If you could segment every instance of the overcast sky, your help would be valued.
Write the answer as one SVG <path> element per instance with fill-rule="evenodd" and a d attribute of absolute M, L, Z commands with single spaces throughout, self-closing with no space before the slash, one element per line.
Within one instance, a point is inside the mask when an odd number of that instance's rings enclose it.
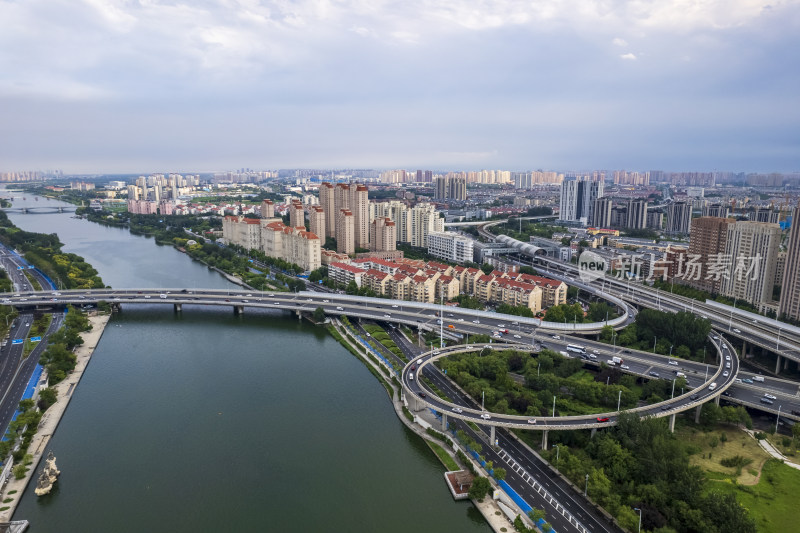
<path fill-rule="evenodd" d="M 0 0 L 0 170 L 61 168 L 66 172 L 131 172 L 333 167 L 466 169 L 667 170 L 800 171 L 800 1 L 730 0 L 526 0 L 339 0 L 172 0 Z"/>

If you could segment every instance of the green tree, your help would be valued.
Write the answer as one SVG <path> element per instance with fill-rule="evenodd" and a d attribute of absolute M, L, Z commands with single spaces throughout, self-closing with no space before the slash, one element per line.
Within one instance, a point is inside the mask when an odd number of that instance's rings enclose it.
<path fill-rule="evenodd" d="M 755 522 L 749 515 L 748 510 L 738 502 L 735 495 L 731 493 L 724 493 L 714 490 L 706 494 L 702 501 L 701 506 L 704 515 L 716 526 L 717 530 L 722 532 L 733 531 L 744 533 L 755 533 L 757 530 Z"/>
<path fill-rule="evenodd" d="M 321 307 L 317 307 L 313 313 L 312 317 L 315 323 L 320 323 L 324 322 L 325 318 L 325 312 L 323 308 Z"/>
<path fill-rule="evenodd" d="M 43 388 L 39 393 L 39 407 L 42 411 L 46 410 L 57 401 L 57 393 L 56 389 L 52 388 Z"/>
<path fill-rule="evenodd" d="M 494 268 L 491 264 L 487 263 L 483 263 L 480 268 L 484 273 L 485 274 L 490 274 L 494 269 Z"/>
<path fill-rule="evenodd" d="M 475 477 L 471 486 L 469 490 L 468 496 L 472 499 L 481 500 L 486 496 L 491 489 L 491 484 L 489 480 L 490 479 L 480 476 Z"/>
<path fill-rule="evenodd" d="M 24 478 L 26 474 L 27 470 L 27 467 L 23 464 L 18 464 L 13 468 L 13 472 L 15 479 L 19 480 Z"/>

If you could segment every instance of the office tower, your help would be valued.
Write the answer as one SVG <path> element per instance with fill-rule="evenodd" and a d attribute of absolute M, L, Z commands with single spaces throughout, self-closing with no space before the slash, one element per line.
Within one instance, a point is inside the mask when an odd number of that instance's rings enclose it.
<path fill-rule="evenodd" d="M 774 211 L 768 207 L 762 207 L 757 209 L 751 216 L 751 220 L 760 222 L 773 223 L 778 223 L 778 213 Z"/>
<path fill-rule="evenodd" d="M 562 182 L 560 209 L 559 220 L 570 221 L 580 221 L 585 224 L 592 220 L 592 216 L 594 200 L 603 195 L 604 186 L 603 182 L 593 182 L 584 178 L 569 178 Z"/>
<path fill-rule="evenodd" d="M 663 223 L 663 211 L 656 209 L 652 210 L 648 209 L 647 214 L 646 227 L 659 230 L 662 229 Z"/>
<path fill-rule="evenodd" d="M 325 238 L 326 230 L 326 214 L 323 208 L 318 205 L 312 205 L 309 210 L 309 226 L 310 232 L 318 236 L 321 240 Z"/>
<path fill-rule="evenodd" d="M 335 237 L 336 233 L 335 232 L 337 212 L 335 209 L 335 198 L 333 185 L 327 182 L 322 182 L 319 189 L 320 204 L 325 214 L 325 235 L 320 235 L 320 238 L 324 240 L 325 237 Z"/>
<path fill-rule="evenodd" d="M 772 223 L 741 221 L 728 226 L 725 253 L 730 259 L 730 273 L 727 279 L 723 278 L 720 293 L 726 296 L 746 301 L 755 305 L 771 300 L 775 276 L 776 262 L 781 236 L 780 226 Z"/>
<path fill-rule="evenodd" d="M 779 317 L 787 317 L 793 320 L 800 320 L 800 206 L 794 208 L 792 218 L 792 226 L 790 230 L 787 245 L 786 257 L 782 282 L 779 310 Z"/>
<path fill-rule="evenodd" d="M 593 208 L 592 226 L 599 228 L 609 228 L 612 224 L 612 207 L 613 201 L 611 197 L 602 197 L 595 200 L 594 209 Z"/>
<path fill-rule="evenodd" d="M 362 184 L 351 184 L 350 190 L 349 208 L 354 215 L 355 235 L 355 247 L 360 248 L 369 248 L 370 226 L 368 192 L 368 188 Z"/>
<path fill-rule="evenodd" d="M 351 254 L 355 253 L 355 222 L 353 214 L 349 209 L 341 209 L 338 214 L 336 226 L 336 230 L 337 252 L 342 253 Z"/>
<path fill-rule="evenodd" d="M 370 249 L 373 251 L 392 251 L 396 250 L 397 235 L 396 231 L 397 227 L 393 221 L 387 217 L 376 217 L 370 225 Z"/>
<path fill-rule="evenodd" d="M 713 273 L 709 274 L 709 265 L 716 259 L 725 253 L 729 226 L 735 224 L 735 220 L 718 217 L 700 217 L 692 220 L 691 225 L 688 259 L 691 263 L 683 265 L 682 269 L 684 282 L 692 287 L 715 294 L 720 294 L 722 278 Z"/>
<path fill-rule="evenodd" d="M 727 218 L 729 215 L 729 207 L 719 204 L 706 204 L 702 209 L 702 217 L 714 217 Z"/>
<path fill-rule="evenodd" d="M 685 234 L 689 232 L 692 210 L 692 203 L 684 201 L 678 201 L 670 204 L 667 209 L 667 215 L 666 232 L 676 234 Z"/>
<path fill-rule="evenodd" d="M 626 227 L 634 229 L 643 229 L 646 227 L 647 205 L 646 200 L 638 199 L 632 199 L 628 201 Z"/>
<path fill-rule="evenodd" d="M 289 207 L 289 225 L 296 228 L 301 227 L 305 228 L 305 221 L 303 205 L 300 200 L 292 200 L 292 201 Z"/>

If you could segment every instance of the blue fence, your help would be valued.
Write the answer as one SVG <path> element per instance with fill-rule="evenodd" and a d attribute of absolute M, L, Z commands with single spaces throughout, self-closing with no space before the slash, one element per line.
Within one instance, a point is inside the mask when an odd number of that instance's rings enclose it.
<path fill-rule="evenodd" d="M 34 393 L 36 386 L 40 379 L 44 368 L 41 364 L 37 364 L 31 377 L 21 398 L 21 400 L 33 398 Z M 22 412 L 18 409 L 17 409 L 12 417 L 11 422 L 15 421 Z M 4 441 L 8 440 L 5 434 L 0 440 Z"/>
<path fill-rule="evenodd" d="M 372 345 L 367 342 L 359 335 L 350 331 L 359 340 L 361 344 L 368 348 L 372 353 L 390 367 L 393 372 L 396 372 L 392 363 L 388 360 L 376 349 Z"/>

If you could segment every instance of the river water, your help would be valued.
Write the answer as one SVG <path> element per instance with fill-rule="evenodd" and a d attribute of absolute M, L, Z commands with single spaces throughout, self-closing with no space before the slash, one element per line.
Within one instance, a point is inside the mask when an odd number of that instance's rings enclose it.
<path fill-rule="evenodd" d="M 267 310 L 234 317 L 231 310 L 188 306 L 178 315 L 169 306 L 129 307 L 112 317 L 50 445 L 62 473 L 53 494 L 37 499 L 30 484 L 13 518 L 30 520 L 32 533 L 79 532 L 397 531 L 491 531 L 470 503 L 453 501 L 442 477 L 444 469 L 427 447 L 396 418 L 387 394 L 365 367 L 326 333 L 279 311 Z M 81 255 L 96 268 L 105 283 L 114 287 L 171 287 L 238 288 L 173 248 L 157 246 L 150 239 L 73 218 L 71 214 L 8 214 L 22 230 L 58 234 L 66 251 Z M 59 203 L 28 195 L 25 201 L 17 196 L 13 206 L 51 206 Z"/>

